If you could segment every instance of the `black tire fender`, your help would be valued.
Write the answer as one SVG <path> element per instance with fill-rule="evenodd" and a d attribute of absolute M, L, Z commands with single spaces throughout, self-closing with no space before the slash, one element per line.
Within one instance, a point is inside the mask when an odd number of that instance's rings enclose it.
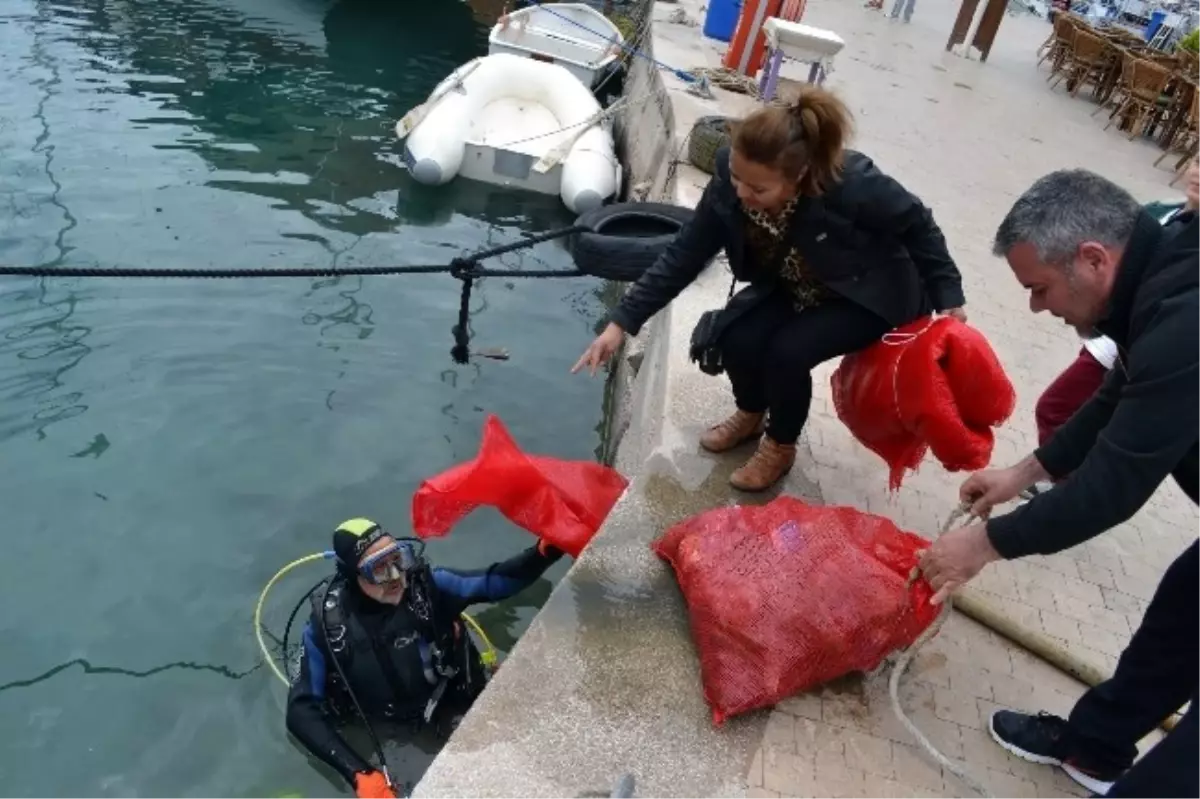
<path fill-rule="evenodd" d="M 585 274 L 616 281 L 635 282 L 657 259 L 694 215 L 693 209 L 668 204 L 648 202 L 628 202 L 604 206 L 586 212 L 579 217 L 576 224 L 587 229 L 572 236 L 569 247 L 577 269 Z"/>

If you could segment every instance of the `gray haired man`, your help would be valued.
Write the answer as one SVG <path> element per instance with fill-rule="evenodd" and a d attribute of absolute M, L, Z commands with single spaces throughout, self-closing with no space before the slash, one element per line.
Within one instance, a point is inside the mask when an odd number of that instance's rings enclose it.
<path fill-rule="evenodd" d="M 1006 259 L 1018 281 L 1029 291 L 1031 312 L 1048 311 L 1086 336 L 1107 335 L 1118 344 L 1118 360 L 1098 392 L 1029 457 L 1012 467 L 975 473 L 959 491 L 981 518 L 1039 480 L 1067 477 L 1008 514 L 947 533 L 922 554 L 922 570 L 942 599 L 994 560 L 1065 551 L 1129 519 L 1170 475 L 1195 503 L 1200 495 L 1198 456 L 1200 393 L 1200 235 L 1195 212 L 1184 213 L 1164 227 L 1121 188 L 1102 177 L 1081 169 L 1047 174 L 1019 198 L 997 231 L 994 252 Z M 1197 796 L 1197 689 L 1200 672 L 1200 614 L 1198 608 L 1200 558 L 1194 541 L 1165 573 L 1112 678 L 1085 693 L 1067 719 L 997 710 L 989 724 L 994 739 L 1008 751 L 1033 762 L 1059 766 L 1092 792 L 1110 796 Z M 1190 707 L 1174 731 L 1134 766 L 1137 742 L 1190 699 Z"/>

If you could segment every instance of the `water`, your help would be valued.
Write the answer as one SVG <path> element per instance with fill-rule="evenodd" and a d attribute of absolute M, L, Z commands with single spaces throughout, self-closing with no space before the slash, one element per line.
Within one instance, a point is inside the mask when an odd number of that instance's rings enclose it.
<path fill-rule="evenodd" d="M 327 795 L 346 791 L 286 737 L 282 690 L 257 663 L 250 613 L 261 586 L 284 562 L 326 546 L 335 523 L 363 514 L 405 530 L 409 497 L 422 477 L 474 454 L 485 412 L 498 413 L 524 448 L 568 458 L 593 458 L 600 443 L 601 384 L 566 375 L 602 313 L 599 283 L 591 280 L 485 281 L 474 294 L 472 323 L 477 346 L 508 346 L 514 360 L 454 366 L 448 357 L 459 284 L 445 276 L 327 280 L 154 281 L 0 278 L 0 506 L 5 510 L 0 623 L 0 792 L 15 795 Z M 486 12 L 452 0 L 109 0 L 0 0 L 0 263 L 163 267 L 429 263 L 571 222 L 558 200 L 463 184 L 422 191 L 405 181 L 391 125 L 451 69 L 486 49 Z M 435 561 L 478 566 L 517 551 L 532 539 L 492 514 L 480 513 L 430 548 Z M 502 648 L 509 647 L 549 588 L 544 581 L 529 597 L 478 614 Z M 274 630 L 322 569 L 310 566 L 278 584 L 266 614 Z M 569 268 L 559 244 L 503 258 L 510 267 Z M 431 755 L 393 742 L 388 749 L 414 779 Z"/>

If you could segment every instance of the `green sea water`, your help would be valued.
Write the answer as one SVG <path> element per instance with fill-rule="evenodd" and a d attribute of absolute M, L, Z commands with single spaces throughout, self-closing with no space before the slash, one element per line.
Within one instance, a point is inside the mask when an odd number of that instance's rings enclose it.
<path fill-rule="evenodd" d="M 524 449 L 567 458 L 594 458 L 601 442 L 602 383 L 566 374 L 603 313 L 598 280 L 482 281 L 471 301 L 474 344 L 509 348 L 513 359 L 455 365 L 448 356 L 459 297 L 457 280 L 434 276 L 220 281 L 0 278 L 0 507 L 4 511 L 0 625 L 0 793 L 8 795 L 331 795 L 347 790 L 312 762 L 284 733 L 284 691 L 258 664 L 250 617 L 261 586 L 284 562 L 328 546 L 330 530 L 344 518 L 365 514 L 404 532 L 412 493 L 422 478 L 474 454 L 486 412 L 498 414 Z M 423 191 L 406 179 L 392 125 L 453 68 L 486 50 L 486 19 L 458 0 L 425 4 L 389 0 L 0 0 L 0 264 L 36 265 L 277 267 L 445 262 L 462 253 L 571 223 L 559 200 L 462 182 Z M 429 549 L 436 562 L 480 566 L 514 553 L 533 539 L 493 513 L 479 512 Z M 502 648 L 510 646 L 550 588 L 548 579 L 523 598 L 479 614 Z M 296 599 L 322 572 L 312 566 L 282 581 L 269 601 L 267 619 L 277 634 Z M 569 269 L 563 246 L 550 242 L 488 265 Z M 395 739 L 387 746 L 404 779 L 416 779 L 433 753 Z"/>

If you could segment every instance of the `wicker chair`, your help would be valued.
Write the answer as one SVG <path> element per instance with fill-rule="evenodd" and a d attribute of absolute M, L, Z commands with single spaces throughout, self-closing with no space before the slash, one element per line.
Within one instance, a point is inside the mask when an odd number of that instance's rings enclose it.
<path fill-rule="evenodd" d="M 1087 83 L 1093 84 L 1093 95 L 1097 95 L 1105 83 L 1113 64 L 1108 44 L 1104 39 L 1082 30 L 1077 30 L 1070 50 L 1056 81 L 1052 84 L 1052 88 L 1065 79 L 1071 96 L 1076 96 L 1081 86 Z"/>
<path fill-rule="evenodd" d="M 1122 103 L 1113 114 L 1105 128 L 1111 127 L 1116 118 L 1130 119 L 1130 140 L 1136 137 L 1150 120 L 1162 113 L 1160 99 L 1172 76 L 1166 68 L 1147 60 L 1133 59 L 1129 83 L 1126 88 L 1126 95 Z"/>
<path fill-rule="evenodd" d="M 1173 154 L 1181 154 L 1182 158 L 1176 164 L 1176 174 L 1170 185 L 1174 185 L 1183 175 L 1187 164 L 1192 158 L 1196 157 L 1200 140 L 1200 107 L 1197 102 L 1200 97 L 1200 92 L 1193 87 L 1191 95 L 1191 101 L 1186 121 L 1176 132 L 1164 151 L 1154 163 L 1155 167 L 1159 165 L 1163 159 Z"/>
<path fill-rule="evenodd" d="M 1133 65 L 1138 59 L 1134 54 L 1124 50 L 1118 51 L 1120 59 L 1119 66 L 1114 65 L 1113 70 L 1119 70 L 1120 74 L 1107 97 L 1102 97 L 1100 105 L 1091 113 L 1092 118 L 1105 109 L 1111 109 L 1109 118 L 1112 119 L 1128 97 L 1129 90 L 1132 85 Z"/>
<path fill-rule="evenodd" d="M 1200 69 L 1200 57 L 1196 54 L 1186 50 L 1178 49 L 1175 53 L 1179 63 L 1179 70 L 1185 75 L 1195 80 Z"/>
<path fill-rule="evenodd" d="M 1044 52 L 1039 48 L 1042 53 L 1037 63 L 1038 67 L 1047 60 L 1051 60 L 1051 78 L 1055 75 L 1059 66 L 1065 58 L 1070 49 L 1076 26 L 1075 20 L 1065 13 L 1056 15 L 1051 36 L 1043 46 Z"/>

